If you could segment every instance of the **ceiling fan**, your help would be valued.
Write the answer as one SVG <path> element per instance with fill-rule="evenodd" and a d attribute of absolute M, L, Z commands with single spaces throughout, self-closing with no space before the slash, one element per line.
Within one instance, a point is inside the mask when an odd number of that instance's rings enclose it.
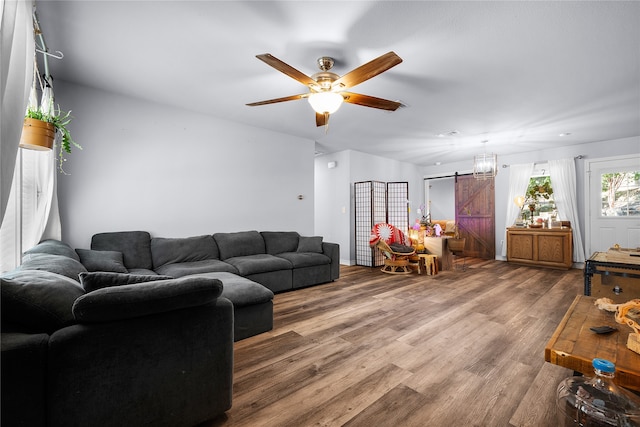
<path fill-rule="evenodd" d="M 343 102 L 390 111 L 394 111 L 403 104 L 398 102 L 361 94 L 345 91 L 348 89 L 374 77 L 402 62 L 402 60 L 398 55 L 391 51 L 365 64 L 358 67 L 341 77 L 335 73 L 328 71 L 334 66 L 334 59 L 329 57 L 322 57 L 317 60 L 321 72 L 308 76 L 268 53 L 256 55 L 257 58 L 281 72 L 310 88 L 308 93 L 295 95 L 246 104 L 250 106 L 256 106 L 307 98 L 316 113 L 316 126 L 328 125 L 329 115 L 335 112 Z"/>

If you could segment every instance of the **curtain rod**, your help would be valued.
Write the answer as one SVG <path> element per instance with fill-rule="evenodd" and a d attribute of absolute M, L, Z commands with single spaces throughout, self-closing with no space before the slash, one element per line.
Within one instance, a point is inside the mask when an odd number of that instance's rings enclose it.
<path fill-rule="evenodd" d="M 573 158 L 575 160 L 577 160 L 582 159 L 586 157 L 585 155 L 578 155 Z M 538 161 L 533 163 L 536 165 L 548 163 L 548 161 Z M 511 165 L 506 164 L 502 164 L 502 168 L 507 168 Z"/>

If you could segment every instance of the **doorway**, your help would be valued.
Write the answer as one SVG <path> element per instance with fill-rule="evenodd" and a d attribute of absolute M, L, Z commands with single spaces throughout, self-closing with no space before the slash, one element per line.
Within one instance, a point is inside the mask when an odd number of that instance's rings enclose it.
<path fill-rule="evenodd" d="M 585 181 L 588 189 L 585 203 L 587 214 L 585 232 L 586 253 L 589 255 L 595 252 L 605 252 L 610 248 L 617 244 L 625 248 L 635 248 L 640 247 L 640 202 L 638 174 L 640 170 L 640 155 L 606 158 L 585 162 Z M 628 173 L 634 173 L 634 177 L 618 184 L 612 195 L 602 188 L 608 184 L 603 183 L 603 175 L 606 181 L 606 175 Z"/>

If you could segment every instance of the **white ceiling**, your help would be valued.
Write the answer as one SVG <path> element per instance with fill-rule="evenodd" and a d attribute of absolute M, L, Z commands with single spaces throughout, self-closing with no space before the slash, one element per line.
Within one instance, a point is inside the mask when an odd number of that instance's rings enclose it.
<path fill-rule="evenodd" d="M 37 1 L 37 13 L 50 51 L 63 51 L 64 60 L 49 60 L 54 78 L 206 113 L 231 120 L 316 141 L 318 151 L 326 153 L 351 149 L 423 165 L 461 161 L 486 150 L 505 155 L 564 145 L 580 144 L 640 135 L 640 1 L 618 1 L 358 1 L 352 2 L 302 1 Z M 249 108 L 246 103 L 307 92 L 306 87 L 255 58 L 255 54 L 270 53 L 308 75 L 317 72 L 316 58 L 329 55 L 337 59 L 333 71 L 340 75 L 389 51 L 394 51 L 405 61 L 390 70 L 351 89 L 355 92 L 402 102 L 405 106 L 393 113 L 345 103 L 331 118 L 328 130 L 316 127 L 314 114 L 306 99 Z"/>

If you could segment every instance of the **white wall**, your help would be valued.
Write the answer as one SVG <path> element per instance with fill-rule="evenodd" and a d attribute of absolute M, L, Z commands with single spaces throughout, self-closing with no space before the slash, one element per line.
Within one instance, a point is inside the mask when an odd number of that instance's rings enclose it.
<path fill-rule="evenodd" d="M 429 204 L 432 220 L 455 220 L 455 177 L 449 177 L 447 178 L 438 178 L 425 181 L 425 185 L 429 186 L 427 194 L 429 199 L 425 201 L 426 206 L 431 201 L 430 206 Z"/>
<path fill-rule="evenodd" d="M 410 206 L 413 216 L 416 208 L 422 203 L 422 177 L 418 165 L 396 161 L 351 150 L 346 150 L 338 153 L 329 154 L 316 157 L 315 165 L 316 223 L 316 234 L 325 236 L 325 240 L 333 241 L 340 244 L 341 250 L 341 263 L 351 265 L 355 264 L 355 243 L 354 206 L 353 183 L 363 181 L 408 182 Z M 337 167 L 333 169 L 328 169 L 327 164 L 333 161 L 337 162 Z"/>
<path fill-rule="evenodd" d="M 579 156 L 584 156 L 584 158 L 575 160 L 577 179 L 577 199 L 579 207 L 583 207 L 586 194 L 584 164 L 586 159 L 590 160 L 615 156 L 620 156 L 628 154 L 637 154 L 640 150 L 640 136 L 635 137 L 577 145 L 560 147 L 548 150 L 533 150 L 527 153 L 509 156 L 498 156 L 499 170 L 495 180 L 495 199 L 496 259 L 505 259 L 501 255 L 507 226 L 511 225 L 512 220 L 507 221 L 506 214 L 507 205 L 514 202 L 508 199 L 508 192 L 509 172 L 508 165 L 534 162 L 541 163 L 553 159 L 573 158 Z M 472 167 L 472 155 L 468 162 L 427 167 L 422 170 L 425 176 L 449 175 L 457 171 L 461 173 L 470 171 Z M 584 245 L 585 233 L 585 218 L 584 211 L 579 209 L 579 227 Z M 586 254 L 587 258 L 591 254 Z"/>
<path fill-rule="evenodd" d="M 71 154 L 65 168 L 71 175 L 58 175 L 59 199 L 64 239 L 74 247 L 88 247 L 92 234 L 105 231 L 146 230 L 155 236 L 175 237 L 214 233 L 219 231 L 262 230 L 293 230 L 305 235 L 316 234 L 341 245 L 341 262 L 351 265 L 355 259 L 353 228 L 353 182 L 370 180 L 409 182 L 412 217 L 423 200 L 423 177 L 470 172 L 473 161 L 423 167 L 349 150 L 315 157 L 313 141 L 267 131 L 215 118 L 58 81 L 56 85 L 57 102 L 72 110 L 75 118 L 71 126 L 74 139 L 85 148 Z M 582 155 L 591 159 L 639 153 L 640 137 L 624 139 L 535 151 L 513 156 L 498 157 L 498 163 L 506 165 Z M 508 168 L 500 168 L 496 181 L 496 253 L 500 255 L 505 231 L 508 184 Z M 584 160 L 577 160 L 578 206 L 584 206 Z M 580 229 L 584 239 L 584 213 L 580 212 Z M 337 161 L 336 169 L 326 168 L 329 161 Z"/>
<path fill-rule="evenodd" d="M 184 237 L 228 231 L 254 230 L 293 230 L 305 235 L 314 234 L 314 141 L 302 139 L 217 119 L 203 114 L 193 113 L 76 85 L 56 81 L 57 102 L 73 111 L 72 136 L 84 148 L 69 155 L 65 167 L 70 176 L 58 175 L 59 198 L 64 240 L 74 247 L 89 247 L 91 235 L 106 231 L 145 230 L 159 237 Z"/>
<path fill-rule="evenodd" d="M 315 234 L 323 236 L 324 240 L 340 244 L 340 256 L 342 264 L 350 265 L 350 247 L 352 239 L 351 222 L 352 215 L 350 180 L 350 151 L 346 150 L 337 153 L 317 156 L 315 160 Z M 327 168 L 329 162 L 336 162 L 336 167 L 331 169 Z"/>

